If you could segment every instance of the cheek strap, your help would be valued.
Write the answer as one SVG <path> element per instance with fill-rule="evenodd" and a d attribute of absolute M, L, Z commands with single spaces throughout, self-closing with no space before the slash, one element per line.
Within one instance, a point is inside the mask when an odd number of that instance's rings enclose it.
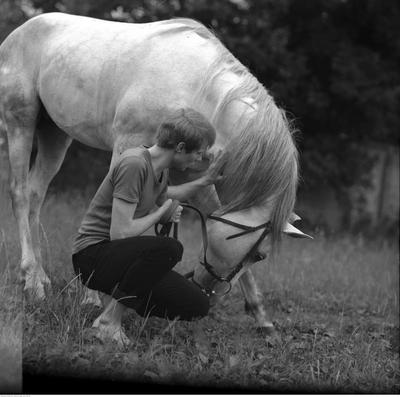
<path fill-rule="evenodd" d="M 226 240 L 233 239 L 265 228 L 268 228 L 268 232 L 272 231 L 271 230 L 271 222 L 269 221 L 263 224 L 254 227 L 241 224 L 222 218 L 211 215 L 210 214 L 209 218 L 235 227 L 243 230 L 244 231 L 232 235 L 227 237 Z"/>

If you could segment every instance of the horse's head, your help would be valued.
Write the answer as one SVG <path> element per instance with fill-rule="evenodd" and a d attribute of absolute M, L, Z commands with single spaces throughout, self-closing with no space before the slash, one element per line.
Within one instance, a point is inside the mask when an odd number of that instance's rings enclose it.
<path fill-rule="evenodd" d="M 222 295 L 227 292 L 249 266 L 266 258 L 271 251 L 270 224 L 265 209 L 254 208 L 225 214 L 221 217 L 210 217 L 207 222 L 207 233 L 208 237 L 206 259 L 204 256 L 204 246 L 199 258 L 203 265 L 196 269 L 194 280 L 208 292 L 215 291 L 215 296 Z M 293 221 L 300 219 L 294 212 L 281 232 L 291 237 L 304 238 L 312 238 L 292 225 Z M 217 280 L 219 276 L 223 279 L 228 279 L 228 281 Z M 211 303 L 216 298 L 211 297 Z M 205 259 L 208 263 L 204 266 Z"/>

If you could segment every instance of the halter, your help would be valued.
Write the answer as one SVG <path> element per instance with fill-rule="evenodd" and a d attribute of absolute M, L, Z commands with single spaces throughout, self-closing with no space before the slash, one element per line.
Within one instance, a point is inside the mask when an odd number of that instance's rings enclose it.
<path fill-rule="evenodd" d="M 199 209 L 191 205 L 185 203 L 181 203 L 182 206 L 193 210 L 200 216 L 204 252 L 203 259 L 200 263 L 214 279 L 220 282 L 228 283 L 229 287 L 227 291 L 219 295 L 225 295 L 229 293 L 232 287 L 231 280 L 239 273 L 247 259 L 253 255 L 257 250 L 259 245 L 270 232 L 271 230 L 271 223 L 270 221 L 254 227 L 241 224 L 219 217 L 210 214 L 207 218 L 230 225 L 242 230 L 242 231 L 227 237 L 226 240 L 234 239 L 259 230 L 264 229 L 261 235 L 255 243 L 245 255 L 240 262 L 236 265 L 228 276 L 224 277 L 218 274 L 212 265 L 208 262 L 207 258 L 208 242 L 208 237 L 205 217 Z M 194 271 L 191 271 L 184 276 L 187 278 L 191 278 L 192 282 L 196 284 L 207 296 L 217 295 L 215 291 L 202 286 L 193 279 Z M 169 223 L 162 226 L 160 232 L 155 224 L 155 231 L 157 235 L 169 235 L 173 223 Z M 178 224 L 174 222 L 174 228 L 173 235 L 176 240 L 178 237 Z"/>

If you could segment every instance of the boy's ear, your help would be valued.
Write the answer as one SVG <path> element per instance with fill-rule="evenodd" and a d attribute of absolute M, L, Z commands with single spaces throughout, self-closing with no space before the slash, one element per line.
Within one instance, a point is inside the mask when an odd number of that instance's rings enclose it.
<path fill-rule="evenodd" d="M 179 142 L 178 145 L 177 145 L 175 150 L 177 151 L 175 152 L 181 153 L 185 148 L 185 142 Z"/>

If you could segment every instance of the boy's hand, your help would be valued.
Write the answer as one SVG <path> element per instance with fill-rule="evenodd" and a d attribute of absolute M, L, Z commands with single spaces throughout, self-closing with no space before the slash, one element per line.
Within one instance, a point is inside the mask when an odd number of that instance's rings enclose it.
<path fill-rule="evenodd" d="M 181 215 L 183 210 L 183 207 L 179 205 L 178 206 L 175 210 L 175 211 L 171 217 L 169 221 L 171 222 L 178 223 L 180 222 Z"/>
<path fill-rule="evenodd" d="M 173 222 L 179 222 L 183 207 L 179 205 L 179 201 L 175 200 L 167 199 L 159 209 L 161 215 L 160 218 L 159 223 L 166 224 L 164 223 Z"/>
<path fill-rule="evenodd" d="M 210 163 L 209 167 L 206 172 L 206 173 L 202 178 L 205 185 L 210 185 L 220 181 L 224 178 L 222 174 L 221 175 L 221 171 L 220 167 L 217 167 L 218 160 L 223 156 L 223 152 L 220 148 L 215 154 L 213 153 L 209 153 L 208 156 L 209 160 L 210 158 Z"/>
<path fill-rule="evenodd" d="M 160 219 L 159 220 L 160 223 L 167 223 L 171 213 L 171 208 L 173 201 L 172 199 L 167 199 L 158 209 L 157 211 L 159 215 Z"/>

